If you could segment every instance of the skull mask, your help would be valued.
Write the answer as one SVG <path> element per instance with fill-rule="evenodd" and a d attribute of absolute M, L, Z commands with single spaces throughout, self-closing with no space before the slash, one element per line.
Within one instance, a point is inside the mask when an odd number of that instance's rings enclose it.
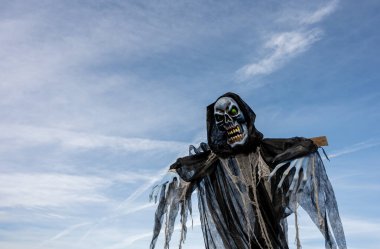
<path fill-rule="evenodd" d="M 235 147 L 237 145 L 243 145 L 246 141 L 248 137 L 248 133 L 247 124 L 244 116 L 235 100 L 229 97 L 223 97 L 218 99 L 214 106 L 214 113 L 215 121 L 217 126 L 220 131 L 226 132 L 227 138 L 227 142 L 231 147 Z"/>

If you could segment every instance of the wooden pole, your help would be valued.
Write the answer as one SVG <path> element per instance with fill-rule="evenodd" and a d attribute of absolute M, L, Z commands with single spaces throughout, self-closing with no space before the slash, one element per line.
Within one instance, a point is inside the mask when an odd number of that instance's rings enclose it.
<path fill-rule="evenodd" d="M 321 136 L 317 137 L 309 138 L 311 140 L 319 147 L 326 146 L 328 146 L 328 141 L 326 136 Z"/>

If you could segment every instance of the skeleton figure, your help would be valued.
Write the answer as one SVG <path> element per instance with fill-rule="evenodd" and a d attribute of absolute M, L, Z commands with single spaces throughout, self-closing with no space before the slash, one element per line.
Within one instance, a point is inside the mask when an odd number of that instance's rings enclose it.
<path fill-rule="evenodd" d="M 244 116 L 241 111 L 236 102 L 232 98 L 228 97 L 222 97 L 215 103 L 214 110 L 214 116 L 219 130 L 224 131 L 227 135 L 227 143 L 232 147 L 239 145 L 243 145 L 246 141 L 248 137 L 247 127 Z"/>
<path fill-rule="evenodd" d="M 325 237 L 325 249 L 346 248 L 345 238 L 333 190 L 326 173 L 316 145 L 311 140 L 299 137 L 287 139 L 263 139 L 263 135 L 254 127 L 255 113 L 237 94 L 227 93 L 207 108 L 207 127 L 208 145 L 203 143 L 198 149 L 190 145 L 190 156 L 180 158 L 172 165 L 165 179 L 153 188 L 151 198 L 160 201 L 156 211 L 153 237 L 150 248 L 154 248 L 163 223 L 164 213 L 167 218 L 165 225 L 165 248 L 169 248 L 169 244 L 174 227 L 176 216 L 181 215 L 181 230 L 180 249 L 186 237 L 186 220 L 192 209 L 191 200 L 192 192 L 197 189 L 199 211 L 206 249 L 224 248 L 229 249 L 287 249 L 287 224 L 286 219 L 291 213 L 297 214 L 297 205 L 302 206 Z M 301 247 L 298 235 L 298 226 L 296 226 L 297 248 Z"/>

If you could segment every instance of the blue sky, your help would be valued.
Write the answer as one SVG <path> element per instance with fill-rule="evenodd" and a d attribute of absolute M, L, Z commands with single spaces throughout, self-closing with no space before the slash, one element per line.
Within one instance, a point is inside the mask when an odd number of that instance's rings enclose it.
<path fill-rule="evenodd" d="M 0 248 L 13 249 L 61 248 L 86 249 L 148 248 L 152 230 L 155 205 L 148 202 L 149 190 L 176 158 L 187 154 L 188 145 L 206 141 L 205 120 L 205 107 L 225 92 L 232 91 L 241 95 L 257 114 L 257 127 L 267 137 L 328 136 L 330 145 L 326 149 L 331 158 L 326 167 L 336 193 L 349 247 L 353 249 L 375 249 L 379 246 L 380 220 L 378 213 L 380 188 L 379 181 L 380 113 L 379 71 L 380 53 L 380 5 L 378 1 L 87 1 L 0 1 L 0 177 Z M 323 239 L 302 212 L 301 238 L 305 248 L 323 248 Z M 186 249 L 203 248 L 202 232 L 195 212 L 193 230 L 189 229 Z M 291 231 L 289 244 L 294 248 L 293 235 Z M 173 249 L 178 242 L 178 234 L 173 239 Z"/>

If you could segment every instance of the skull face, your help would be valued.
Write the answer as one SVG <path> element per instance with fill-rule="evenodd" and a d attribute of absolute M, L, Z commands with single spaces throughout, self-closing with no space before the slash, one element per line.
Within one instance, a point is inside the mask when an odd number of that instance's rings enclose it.
<path fill-rule="evenodd" d="M 215 121 L 217 126 L 220 131 L 226 132 L 227 136 L 227 142 L 231 147 L 235 147 L 237 145 L 243 145 L 246 141 L 248 137 L 248 133 L 247 124 L 243 114 L 235 100 L 229 97 L 223 97 L 218 99 L 214 106 L 214 113 Z"/>

